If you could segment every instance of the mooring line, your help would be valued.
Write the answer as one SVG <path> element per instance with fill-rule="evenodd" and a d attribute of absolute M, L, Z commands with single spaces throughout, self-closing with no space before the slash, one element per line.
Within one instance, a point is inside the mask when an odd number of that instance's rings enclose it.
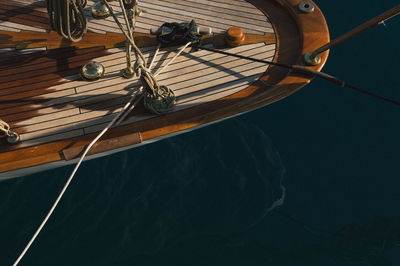
<path fill-rule="evenodd" d="M 37 237 L 40 232 L 43 228 L 54 211 L 65 192 L 70 184 L 76 173 L 81 164 L 89 151 L 98 140 L 114 125 L 121 116 L 125 114 L 124 118 L 127 117 L 125 113 L 133 110 L 136 105 L 137 101 L 141 100 L 142 96 L 141 94 L 135 102 L 135 100 L 139 94 L 140 90 L 138 90 L 131 98 L 130 100 L 114 118 L 97 136 L 86 148 L 80 159 L 72 172 L 63 188 L 50 210 L 33 236 L 27 245 L 13 265 L 14 266 L 18 265 L 21 260 Z M 164 72 L 168 66 L 176 60 L 176 59 L 191 43 L 189 42 L 179 50 L 177 54 L 170 60 L 169 60 L 165 66 L 158 71 L 156 73 L 154 76 L 157 76 Z M 132 109 L 127 109 L 132 106 Z M 122 121 L 120 119 L 119 123 Z"/>

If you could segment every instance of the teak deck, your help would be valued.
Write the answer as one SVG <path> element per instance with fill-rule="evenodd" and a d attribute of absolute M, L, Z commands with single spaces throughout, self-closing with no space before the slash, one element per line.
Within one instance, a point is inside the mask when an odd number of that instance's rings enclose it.
<path fill-rule="evenodd" d="M 126 67 L 125 48 L 120 46 L 124 39 L 113 19 L 97 20 L 92 18 L 89 11 L 94 2 L 89 1 L 86 8 L 89 24 L 88 33 L 81 42 L 72 44 L 50 31 L 44 1 L 0 0 L 0 56 L 2 63 L 0 67 L 0 118 L 9 123 L 13 129 L 21 135 L 21 143 L 12 146 L 2 139 L 0 143 L 0 180 L 70 163 L 90 141 L 120 110 L 139 86 L 137 79 L 123 79 L 119 72 Z M 156 140 L 252 110 L 278 100 L 293 93 L 309 82 L 310 77 L 293 75 L 284 69 L 206 51 L 192 51 L 188 48 L 158 79 L 160 84 L 166 85 L 173 89 L 177 97 L 177 104 L 172 112 L 161 116 L 152 115 L 140 104 L 121 125 L 110 130 L 92 151 L 92 157 L 102 155 Z M 259 59 L 272 60 L 283 63 L 304 65 L 302 55 L 329 41 L 329 35 L 323 15 L 317 7 L 310 13 L 301 13 L 297 8 L 298 0 L 179 0 L 143 0 L 139 2 L 144 14 L 137 21 L 135 33 L 137 42 L 147 58 L 151 60 L 155 50 L 156 40 L 149 32 L 167 22 L 182 22 L 194 19 L 198 25 L 211 27 L 216 35 L 210 38 L 209 43 L 215 44 L 229 27 L 240 26 L 249 37 L 246 45 L 231 48 L 224 47 L 225 51 Z M 78 74 L 81 66 L 92 59 L 101 62 L 106 68 L 106 77 L 94 82 L 82 81 Z M 162 48 L 156 59 L 154 70 L 160 69 L 177 51 L 178 47 Z M 122 21 L 118 1 L 110 2 Z M 326 52 L 322 57 L 322 63 L 313 69 L 321 69 L 327 57 Z"/>

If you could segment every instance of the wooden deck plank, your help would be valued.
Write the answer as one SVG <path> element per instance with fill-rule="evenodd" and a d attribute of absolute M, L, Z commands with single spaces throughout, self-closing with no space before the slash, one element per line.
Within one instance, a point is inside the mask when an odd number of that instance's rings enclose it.
<path fill-rule="evenodd" d="M 32 138 L 28 135 L 21 135 L 21 142 L 20 146 L 21 148 L 26 147 L 28 147 L 36 145 L 40 145 L 42 144 L 64 139 L 68 139 L 81 136 L 85 134 L 84 133 L 83 129 L 77 129 L 70 131 L 66 132 L 58 133 L 41 138 L 35 138 L 37 139 Z"/>
<path fill-rule="evenodd" d="M 158 10 L 162 12 L 166 15 L 172 16 L 174 14 L 181 16 L 183 19 L 190 18 L 195 18 L 201 24 L 209 25 L 212 27 L 216 27 L 221 29 L 225 29 L 225 30 L 231 26 L 236 26 L 241 27 L 244 29 L 257 31 L 261 32 L 265 32 L 265 27 L 261 27 L 256 25 L 252 25 L 244 23 L 239 20 L 235 20 L 223 19 L 218 18 L 218 12 L 213 16 L 205 15 L 194 12 L 198 9 L 192 8 L 186 8 L 183 10 L 178 8 L 181 8 L 179 4 L 175 4 L 167 3 L 160 1 L 154 0 L 151 5 L 144 2 L 140 2 L 143 7 L 153 8 L 154 10 Z"/>
<path fill-rule="evenodd" d="M 50 121 L 46 121 L 41 123 L 33 124 L 28 120 L 27 126 L 21 128 L 21 130 L 28 132 L 32 136 L 31 132 L 35 131 L 46 132 L 53 132 L 53 130 L 46 131 L 49 129 L 53 129 L 58 131 L 66 127 L 64 125 L 73 124 L 73 128 L 79 127 L 79 122 L 84 121 L 87 125 L 87 121 L 92 119 L 101 118 L 105 115 L 115 112 L 120 109 L 121 106 L 117 106 L 109 110 L 97 110 L 80 114 L 73 115 L 68 117 L 61 117 L 61 119 L 55 119 Z M 224 75 L 220 73 L 216 73 L 210 76 L 211 81 L 207 82 L 193 81 L 194 86 L 191 86 L 184 91 L 181 91 L 181 93 L 189 93 L 195 91 L 207 89 L 211 89 L 216 86 L 229 82 L 232 82 L 233 78 L 229 75 Z M 259 74 L 261 75 L 266 70 L 266 66 L 259 67 L 260 63 L 250 63 L 243 66 L 237 66 L 241 69 L 247 69 L 243 72 L 243 76 Z M 207 97 L 201 99 L 205 100 L 214 100 L 216 99 Z M 221 88 L 228 93 L 225 88 Z M 177 96 L 181 95 L 177 93 Z M 37 134 L 32 134 L 35 136 Z M 185 82 L 182 83 L 185 85 Z M 233 69 L 235 70 L 235 66 Z M 126 94 L 125 92 L 122 94 Z"/>
<path fill-rule="evenodd" d="M 109 113 L 116 112 L 122 105 L 122 104 L 108 110 L 97 110 L 80 114 L 75 112 L 71 111 L 72 116 L 60 116 L 60 119 L 49 117 L 52 120 L 48 121 L 40 122 L 39 118 L 34 118 L 28 121 L 23 121 L 22 123 L 14 125 L 14 128 L 22 131 L 23 132 L 31 132 L 38 131 L 45 132 L 42 130 L 46 130 L 52 128 L 56 129 L 57 131 L 65 127 L 65 125 L 73 123 L 74 127 L 78 127 L 80 121 L 86 121 L 90 119 L 100 118 Z M 177 94 L 178 97 L 183 94 L 191 93 L 195 91 L 208 90 L 216 91 L 216 86 L 219 86 L 219 90 L 227 91 L 222 85 L 226 83 L 233 83 L 234 81 L 231 76 L 215 75 L 217 76 L 213 76 L 211 80 L 207 82 L 202 82 L 192 86 L 188 89 Z M 266 66 L 260 67 L 256 67 L 257 63 L 251 63 L 243 67 L 247 70 L 242 74 L 245 76 L 253 76 L 257 74 L 261 74 L 266 71 Z M 121 95 L 126 95 L 126 92 L 120 91 Z M 212 99 L 203 98 L 203 100 L 215 100 L 214 98 Z M 52 133 L 52 130 L 47 131 Z"/>
<path fill-rule="evenodd" d="M 148 32 L 152 28 L 161 26 L 165 22 L 171 22 L 175 21 L 180 22 L 186 21 L 195 18 L 199 25 L 204 26 L 210 26 L 215 28 L 214 32 L 222 32 L 231 26 L 241 26 L 250 33 L 272 32 L 271 25 L 263 14 L 253 8 L 252 10 L 258 13 L 258 18 L 254 13 L 242 19 L 238 15 L 243 14 L 242 10 L 236 14 L 233 10 L 220 9 L 216 10 L 212 9 L 210 10 L 209 6 L 202 4 L 193 7 L 193 3 L 184 1 L 178 2 L 185 5 L 185 10 L 180 10 L 181 5 L 176 2 L 158 1 L 148 1 L 150 2 L 143 1 L 139 4 L 145 11 L 142 17 L 139 17 L 137 23 L 137 30 L 140 32 Z M 111 17 L 104 20 L 97 20 L 90 17 L 90 13 L 87 9 L 87 13 L 89 16 L 89 29 L 96 29 L 102 32 L 119 32 L 119 29 Z M 119 4 L 111 2 L 111 4 L 122 24 L 124 25 L 124 20 L 120 12 Z M 90 0 L 88 5 L 93 4 Z M 225 20 L 220 20 L 222 16 Z M 169 6 L 176 7 L 174 8 L 169 8 Z M 230 10 L 231 11 L 235 14 L 230 14 Z M 185 11 L 189 9 L 190 13 Z M 221 10 L 225 12 L 221 14 Z M 256 27 L 259 31 L 255 30 Z M 264 30 L 265 27 L 267 31 Z"/>
<path fill-rule="evenodd" d="M 103 57 L 103 59 L 113 59 L 109 61 L 102 61 L 106 67 L 107 71 L 106 77 L 98 81 L 92 82 L 81 81 L 77 75 L 76 78 L 70 77 L 69 80 L 77 79 L 76 81 L 66 82 L 60 85 L 49 88 L 50 94 L 46 96 L 46 94 L 41 94 L 40 101 L 35 107 L 40 107 L 44 108 L 48 107 L 50 103 L 54 104 L 54 102 L 46 102 L 46 99 L 52 99 L 55 91 L 60 91 L 73 88 L 75 89 L 78 95 L 84 92 L 93 91 L 90 93 L 101 93 L 95 91 L 101 83 L 101 88 L 107 88 L 124 83 L 128 84 L 136 81 L 125 80 L 125 79 L 119 77 L 119 71 L 125 67 L 125 55 L 122 51 L 119 56 L 114 60 L 116 54 Z M 181 68 L 182 69 L 190 70 L 194 65 L 203 64 L 195 67 L 199 70 L 207 67 L 206 62 L 217 65 L 226 60 L 223 55 L 213 53 L 206 51 L 199 51 L 195 53 L 195 60 L 186 58 L 185 55 L 178 58 L 178 60 L 167 69 L 165 73 L 171 76 L 177 76 L 182 74 Z M 257 52 L 255 49 L 263 44 L 256 44 L 249 47 L 245 47 L 243 46 L 231 49 L 230 51 L 244 55 L 250 55 Z M 24 105 L 24 101 L 29 101 L 29 98 L 21 98 L 21 96 L 13 94 L 13 98 L 9 97 L 8 100 L 17 99 L 25 99 L 17 104 Z M 162 54 L 168 54 L 168 59 L 174 56 L 174 52 L 169 53 L 166 51 L 162 51 L 159 56 L 160 59 L 164 59 Z M 110 89 L 107 91 L 101 90 L 105 93 L 115 91 Z M 20 95 L 28 96 L 30 95 L 24 92 Z M 161 80 L 165 79 L 162 74 L 159 79 Z M 269 50 L 275 46 L 267 46 Z M 228 60 L 237 60 L 239 59 L 232 58 Z M 3 109 L 8 106 L 3 104 Z M 12 118 L 8 112 L 9 119 Z M 188 72 L 190 73 L 197 70 L 193 70 Z M 39 95 L 34 94 L 33 98 Z M 6 100 L 6 98 L 4 97 L 0 99 Z M 64 101 L 69 101 L 67 97 Z M 164 60 L 164 65 L 167 60 Z M 213 62 L 218 59 L 219 61 Z"/>
<path fill-rule="evenodd" d="M 18 28 L 11 28 L 7 26 L 2 26 L 0 23 L 0 30 L 5 31 L 15 32 L 19 32 L 22 31 Z"/>
<path fill-rule="evenodd" d="M 228 11 L 235 10 L 237 10 L 237 8 L 236 8 L 230 4 L 221 3 L 207 0 L 183 0 L 186 2 L 196 2 L 202 4 L 206 6 L 213 7 L 217 7 L 222 8 Z M 243 13 L 253 14 L 254 13 L 260 12 L 258 9 L 254 8 L 255 7 L 251 5 L 247 7 L 243 7 L 239 10 Z"/>
<path fill-rule="evenodd" d="M 46 29 L 25 25 L 19 23 L 7 21 L 2 20 L 0 16 L 0 26 L 7 28 L 11 28 L 12 29 L 11 31 L 15 30 L 13 29 L 18 29 L 19 31 L 23 30 L 39 32 L 46 32 Z M 7 30 L 6 28 L 5 30 Z"/>
<path fill-rule="evenodd" d="M 190 1 L 184 0 L 186 1 L 180 1 L 181 6 L 188 6 L 200 9 L 208 10 L 212 10 L 219 13 L 220 14 L 227 14 L 232 15 L 238 17 L 238 19 L 242 19 L 242 18 L 246 19 L 265 20 L 266 18 L 264 14 L 260 11 L 255 9 L 253 13 L 241 12 L 241 9 L 231 9 L 227 10 L 227 9 L 214 6 L 205 5 L 196 1 Z M 169 3 L 176 3 L 176 1 L 174 0 L 162 0 Z"/>
<path fill-rule="evenodd" d="M 227 11 L 223 9 L 219 10 L 218 8 L 212 7 L 186 1 L 180 1 L 179 4 L 182 8 L 193 8 L 197 10 L 203 14 L 211 16 L 218 17 L 221 19 L 229 19 L 235 21 L 237 20 L 244 23 L 252 24 L 257 23 L 257 25 L 262 26 L 272 27 L 268 19 L 260 12 L 255 11 L 255 12 L 248 16 L 243 16 L 244 13 L 239 10 L 235 11 Z M 163 2 L 168 3 L 177 3 L 177 1 L 171 0 L 163 0 Z"/>
<path fill-rule="evenodd" d="M 0 69 L 0 85 L 5 85 L 0 91 L 0 107 L 14 129 L 21 134 L 23 142 L 22 147 L 59 140 L 74 136 L 80 136 L 100 130 L 112 119 L 130 97 L 128 92 L 140 87 L 137 79 L 127 80 L 120 77 L 118 72 L 126 66 L 125 52 L 118 49 L 109 49 L 105 55 L 95 56 L 99 49 L 93 52 L 85 51 L 70 55 L 68 60 L 58 61 L 51 58 L 39 58 L 22 66 L 14 65 L 7 69 Z M 176 112 L 225 97 L 244 89 L 259 78 L 267 70 L 268 65 L 230 57 L 201 50 L 190 54 L 184 53 L 162 74 L 158 78 L 159 82 L 174 88 L 177 98 Z M 225 1 L 209 1 L 205 0 L 195 1 L 187 0 L 179 2 L 154 0 L 139 2 L 145 11 L 144 16 L 139 18 L 138 25 L 144 31 L 167 22 L 186 21 L 195 18 L 199 25 L 210 26 L 216 31 L 223 32 L 231 26 L 239 26 L 249 33 L 273 32 L 270 22 L 262 13 L 247 2 L 235 0 L 232 4 Z M 106 67 L 106 75 L 103 79 L 93 82 L 81 81 L 77 72 L 83 61 L 89 59 L 99 61 Z M 230 52 L 261 59 L 272 59 L 275 53 L 275 46 L 259 43 L 226 49 Z M 99 32 L 120 32 L 111 17 L 104 20 L 95 20 L 89 17 L 89 27 Z M 155 70 L 159 69 L 177 53 L 177 47 L 161 50 L 155 61 Z M 126 124 L 156 117 L 146 112 L 141 105 L 124 123 Z M 151 60 L 155 47 L 144 48 L 145 58 Z M 116 12 L 120 11 L 117 2 L 111 2 Z M 18 79 L 13 76 L 20 72 L 24 73 Z"/>
<path fill-rule="evenodd" d="M 26 3 L 22 4 L 14 1 L 6 1 L 2 0 L 0 3 L 0 20 L 7 21 L 27 26 L 31 26 L 35 28 L 33 31 L 41 30 L 50 30 L 50 26 L 48 22 L 48 18 L 47 13 L 32 9 L 26 8 Z"/>
<path fill-rule="evenodd" d="M 105 78 L 95 82 L 78 81 L 68 82 L 50 89 L 53 91 L 63 91 L 68 90 L 68 94 L 64 94 L 64 98 L 54 101 L 54 92 L 42 96 L 39 102 L 33 107 L 44 109 L 51 111 L 48 107 L 55 104 L 55 110 L 60 110 L 59 105 L 69 106 L 67 103 L 78 99 L 70 96 L 75 95 L 73 89 L 75 89 L 77 97 L 84 97 L 88 95 L 92 95 L 110 93 L 126 88 L 128 84 L 135 83 L 135 80 L 126 80 L 118 76 L 119 70 L 123 68 L 125 63 L 125 59 L 122 55 L 118 65 L 114 60 L 109 62 L 115 66 L 106 68 L 110 71 L 115 71 L 108 74 L 115 77 Z M 189 79 L 193 76 L 192 72 L 200 71 L 209 68 L 208 64 L 212 64 L 221 68 L 228 67 L 231 62 L 237 62 L 242 61 L 235 58 L 228 59 L 224 56 L 206 51 L 199 51 L 195 53 L 194 59 L 189 59 L 184 56 L 180 57 L 180 60 L 172 65 L 165 73 L 160 76 L 159 80 L 163 82 L 167 82 L 168 85 L 173 84 L 182 80 Z M 256 44 L 249 47 L 239 47 L 232 49 L 232 51 L 246 56 L 257 54 L 264 55 L 268 52 L 273 54 L 273 45 L 266 47 L 257 48 L 261 44 Z M 11 114 L 6 117 L 11 120 L 15 119 Z M 207 71 L 212 73 L 215 69 L 209 70 Z M 175 54 L 169 55 L 170 58 Z M 99 90 L 99 83 L 101 86 Z M 16 115 L 20 118 L 22 116 Z"/>

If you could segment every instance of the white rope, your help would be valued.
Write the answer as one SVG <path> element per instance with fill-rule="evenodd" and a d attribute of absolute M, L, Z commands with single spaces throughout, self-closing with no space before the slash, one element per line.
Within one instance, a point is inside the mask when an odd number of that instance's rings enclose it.
<path fill-rule="evenodd" d="M 48 213 L 35 233 L 13 265 L 14 266 L 18 265 L 21 260 L 37 237 L 45 225 L 57 206 L 72 180 L 81 164 L 89 151 L 93 146 L 114 124 L 119 125 L 125 118 L 135 107 L 143 97 L 143 94 L 135 101 L 136 98 L 143 88 L 143 85 L 136 92 L 117 115 L 113 119 L 97 136 L 86 148 L 72 172 L 62 190 Z M 143 61 L 140 67 L 149 74 L 154 63 L 157 55 L 160 48 L 160 44 L 157 48 L 156 52 L 150 65 L 149 69 L 146 68 L 143 54 L 140 50 L 136 45 L 133 39 L 132 30 L 128 21 L 127 15 L 121 0 L 120 3 L 128 29 L 128 33 L 126 33 L 113 12 L 107 1 L 103 1 L 110 10 L 117 24 L 125 36 L 129 41 L 131 45 L 135 50 L 135 54 L 139 56 Z M 160 74 L 191 44 L 191 41 L 182 48 L 179 51 L 169 62 L 154 75 L 154 78 Z"/>
<path fill-rule="evenodd" d="M 192 43 L 190 42 L 185 45 L 185 46 L 181 48 L 175 56 L 161 69 L 155 74 L 154 73 L 154 77 L 156 77 L 162 73 L 170 64 L 174 62 L 179 55 Z M 143 93 L 138 99 L 124 114 L 119 121 L 115 124 L 118 125 L 132 112 L 132 111 L 140 101 L 143 97 Z M 158 47 L 154 56 L 151 63 L 149 68 L 151 71 L 151 68 L 154 62 L 159 49 Z M 143 88 L 143 85 L 139 90 L 140 92 Z"/>
<path fill-rule="evenodd" d="M 52 214 L 72 180 L 81 164 L 89 151 L 98 140 L 115 124 L 118 119 L 121 119 L 118 121 L 117 125 L 122 121 L 121 117 L 125 118 L 127 114 L 129 114 L 141 99 L 142 99 L 143 95 L 142 95 L 134 102 L 135 98 L 136 98 L 143 87 L 141 87 L 131 98 L 129 101 L 107 126 L 102 130 L 92 142 L 88 145 L 64 186 L 61 192 L 56 200 L 45 218 L 35 233 L 27 245 L 13 265 L 14 266 L 18 265 L 21 260 L 37 237 L 40 232 L 43 228 Z M 166 65 L 155 74 L 155 77 L 162 73 L 191 43 L 189 42 L 182 48 L 179 51 Z M 128 110 L 129 106 L 132 108 Z M 153 59 L 154 62 L 155 55 Z"/>
<path fill-rule="evenodd" d="M 151 70 L 155 62 L 155 60 L 158 54 L 161 47 L 161 44 L 158 44 L 157 48 L 154 54 L 151 62 L 148 68 L 151 72 Z"/>
<path fill-rule="evenodd" d="M 92 147 L 108 130 L 108 129 L 112 127 L 117 120 L 130 105 L 133 100 L 137 94 L 131 98 L 131 99 L 114 118 L 97 136 L 88 146 L 85 150 L 76 166 L 75 167 L 67 181 L 58 197 L 54 203 L 52 207 L 43 221 L 23 251 L 13 265 L 14 266 L 18 265 L 18 264 L 30 247 L 48 220 L 58 204 L 69 185 L 78 169 L 84 159 L 89 151 Z"/>
<path fill-rule="evenodd" d="M 141 95 L 133 104 L 128 107 L 129 108 L 120 119 L 116 122 L 116 126 L 117 126 L 123 121 L 124 121 L 127 116 L 136 106 L 140 101 L 141 100 L 143 99 L 143 95 Z M 161 44 L 158 44 L 157 48 L 154 54 L 151 62 L 149 67 L 149 71 L 151 71 L 152 68 L 158 54 L 161 47 Z M 138 91 L 141 92 L 143 88 L 143 86 L 141 86 Z"/>
<path fill-rule="evenodd" d="M 130 43 L 134 49 L 143 61 L 144 63 L 145 61 L 145 59 L 142 53 L 138 47 L 136 45 L 133 38 L 130 38 L 129 33 L 128 31 L 128 33 L 124 30 L 122 25 L 114 13 L 112 8 L 106 0 L 101 1 L 105 4 L 110 11 L 110 12 L 118 26 L 126 38 Z M 125 10 L 122 4 L 122 10 Z M 128 29 L 129 27 L 129 22 L 127 25 Z"/>

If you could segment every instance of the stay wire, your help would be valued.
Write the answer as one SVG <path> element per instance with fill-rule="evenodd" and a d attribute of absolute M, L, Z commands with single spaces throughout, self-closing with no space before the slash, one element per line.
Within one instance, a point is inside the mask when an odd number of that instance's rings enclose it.
<path fill-rule="evenodd" d="M 192 45 L 193 49 L 198 49 L 205 50 L 225 55 L 257 62 L 276 66 L 289 69 L 295 72 L 302 74 L 309 75 L 313 77 L 317 77 L 328 81 L 342 87 L 346 87 L 352 89 L 356 91 L 376 98 L 383 101 L 400 106 L 400 102 L 371 92 L 360 88 L 356 86 L 347 83 L 335 77 L 325 73 L 307 68 L 302 66 L 296 65 L 291 65 L 259 59 L 244 56 L 223 51 L 211 48 L 203 47 L 205 46 L 200 46 Z"/>

